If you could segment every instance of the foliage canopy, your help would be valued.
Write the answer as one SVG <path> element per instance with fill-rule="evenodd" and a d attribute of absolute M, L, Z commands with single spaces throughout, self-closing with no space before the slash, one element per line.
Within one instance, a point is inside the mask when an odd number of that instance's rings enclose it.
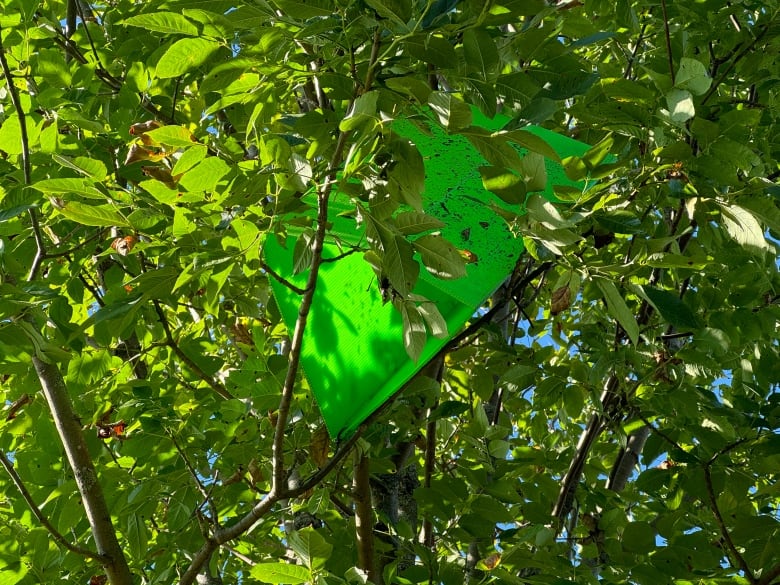
<path fill-rule="evenodd" d="M 780 525 L 777 476 L 780 468 L 780 391 L 778 237 L 780 26 L 777 0 L 730 2 L 475 0 L 154 0 L 0 0 L 0 387 L 4 402 L 0 428 L 0 583 L 286 583 L 708 583 L 772 584 L 780 578 Z M 465 270 L 468 252 L 437 266 L 426 254 L 438 224 L 397 217 L 421 207 L 425 169 L 416 147 L 393 131 L 394 120 L 421 121 L 429 112 L 443 132 L 468 139 L 483 155 L 482 184 L 515 208 L 496 214 L 526 245 L 513 274 L 467 329 L 393 402 L 349 440 L 331 445 L 299 364 L 304 329 L 330 229 L 327 210 L 334 192 L 350 198 L 350 217 L 368 236 L 347 251 L 363 253 L 399 309 L 407 311 L 421 263 L 453 278 Z M 571 180 L 589 179 L 587 189 L 553 184 L 558 206 L 535 195 L 548 185 L 539 163 L 550 147 L 521 133 L 530 122 L 594 145 L 586 154 L 562 161 Z M 267 241 L 291 243 L 304 283 L 296 327 L 286 328 L 273 300 L 264 251 Z M 478 131 L 472 112 L 511 118 L 501 132 Z M 404 317 L 410 353 L 420 341 L 416 309 Z"/>

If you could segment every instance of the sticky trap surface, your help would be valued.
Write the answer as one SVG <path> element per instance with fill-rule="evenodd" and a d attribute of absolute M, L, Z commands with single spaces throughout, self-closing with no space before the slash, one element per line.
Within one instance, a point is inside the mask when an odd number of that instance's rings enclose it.
<path fill-rule="evenodd" d="M 350 436 L 364 420 L 396 392 L 436 354 L 464 325 L 479 307 L 511 273 L 523 249 L 522 241 L 514 237 L 492 205 L 517 212 L 519 206 L 511 206 L 484 188 L 479 171 L 487 162 L 465 137 L 447 134 L 433 123 L 425 134 L 411 123 L 398 121 L 392 129 L 417 145 L 425 164 L 424 211 L 446 223 L 441 234 L 459 249 L 464 249 L 476 254 L 478 261 L 466 265 L 467 277 L 455 280 L 439 280 L 421 266 L 419 280 L 413 292 L 434 301 L 447 322 L 449 339 L 429 338 L 418 362 L 409 359 L 403 344 L 401 315 L 391 303 L 383 304 L 375 274 L 359 252 L 322 265 L 304 337 L 301 364 L 332 437 L 344 439 Z M 363 236 L 364 227 L 356 227 L 355 220 L 338 215 L 354 209 L 346 195 L 333 193 L 329 210 L 329 221 L 333 224 L 324 247 L 323 258 L 334 258 L 343 254 L 336 242 L 358 243 Z M 308 272 L 293 276 L 294 237 L 289 237 L 284 248 L 272 237 L 265 244 L 266 263 L 275 271 L 297 286 L 304 287 Z M 590 146 L 542 128 L 525 127 L 531 132 L 544 139 L 561 157 L 581 156 Z M 292 331 L 298 314 L 301 297 L 277 281 L 272 279 L 274 295 L 286 324 Z M 547 188 L 544 195 L 552 199 L 553 185 L 576 185 L 565 174 L 560 164 L 546 158 Z M 475 113 L 474 124 L 495 132 L 508 122 L 507 118 L 488 119 Z"/>

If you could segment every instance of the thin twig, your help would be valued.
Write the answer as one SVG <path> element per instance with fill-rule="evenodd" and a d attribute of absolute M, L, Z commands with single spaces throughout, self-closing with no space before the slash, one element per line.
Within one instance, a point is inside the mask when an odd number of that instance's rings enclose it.
<path fill-rule="evenodd" d="M 670 33 L 669 22 L 667 10 L 666 0 L 661 0 L 662 12 L 663 13 L 665 38 L 667 53 L 669 67 L 672 84 L 674 85 L 675 81 L 675 74 Z"/>
<path fill-rule="evenodd" d="M 334 257 L 324 258 L 322 259 L 322 263 L 330 263 L 335 262 L 351 255 L 355 253 L 363 251 L 360 247 L 354 247 Z"/>
<path fill-rule="evenodd" d="M 711 475 L 711 466 L 717 456 L 716 456 L 704 465 L 704 473 L 705 485 L 710 505 L 721 533 L 722 538 L 732 557 L 740 569 L 744 574 L 750 583 L 756 583 L 758 582 L 746 561 L 735 545 L 732 539 L 718 506 Z"/>
<path fill-rule="evenodd" d="M 708 91 L 702 98 L 702 105 L 706 104 L 709 100 L 716 92 L 718 88 L 740 60 L 744 58 L 757 44 L 766 34 L 769 30 L 769 26 L 765 25 L 760 30 L 751 43 L 736 55 L 734 57 L 729 63 L 729 64 L 721 74 L 717 80 L 713 81 Z"/>
<path fill-rule="evenodd" d="M 634 62 L 638 54 L 639 49 L 644 39 L 644 35 L 646 31 L 648 24 L 646 21 L 642 26 L 631 55 L 629 58 L 623 75 L 624 79 L 630 79 L 631 74 Z"/>
<path fill-rule="evenodd" d="M 0 462 L 32 512 L 41 525 L 48 530 L 55 540 L 71 552 L 86 557 L 102 561 L 101 556 L 97 553 L 74 544 L 68 541 L 51 523 L 36 504 L 23 482 L 23 481 L 4 452 L 0 450 Z"/>
<path fill-rule="evenodd" d="M 203 381 L 207 384 L 219 395 L 225 399 L 233 399 L 234 397 L 225 387 L 203 371 L 192 359 L 183 352 L 174 338 L 168 321 L 158 300 L 152 300 L 154 307 L 164 331 L 166 338 L 167 344 L 174 352 L 181 361 Z"/>
<path fill-rule="evenodd" d="M 675 441 L 664 432 L 654 425 L 645 417 L 641 413 L 637 413 L 637 418 L 639 418 L 645 425 L 649 427 L 652 432 L 668 443 L 673 447 L 684 453 L 685 451 L 680 444 Z"/>
<path fill-rule="evenodd" d="M 29 139 L 26 124 L 26 116 L 5 54 L 5 49 L 2 43 L 2 29 L 0 25 L 0 67 L 6 82 L 7 90 L 12 104 L 15 110 L 16 116 L 20 126 L 20 137 L 22 149 L 22 167 L 25 187 L 32 184 Z M 36 253 L 27 278 L 28 282 L 35 279 L 46 254 L 45 243 L 41 232 L 36 209 L 31 207 L 28 211 L 36 244 Z"/>
<path fill-rule="evenodd" d="M 266 263 L 261 260 L 260 265 L 261 269 L 266 272 L 272 277 L 279 282 L 284 286 L 299 295 L 304 295 L 306 291 L 303 289 L 294 285 L 287 280 L 276 272 L 271 268 Z"/>
<path fill-rule="evenodd" d="M 106 229 L 101 229 L 92 235 L 86 238 L 86 239 L 70 248 L 64 250 L 48 251 L 46 253 L 46 258 L 51 258 L 68 256 L 78 251 L 90 242 L 99 238 L 103 235 Z"/>
<path fill-rule="evenodd" d="M 172 432 L 167 432 L 168 435 L 177 451 L 183 460 L 201 495 L 209 506 L 211 514 L 211 518 L 209 519 L 215 526 L 219 527 L 219 519 L 214 502 L 209 492 L 202 483 L 197 473 L 183 449 L 181 448 Z"/>

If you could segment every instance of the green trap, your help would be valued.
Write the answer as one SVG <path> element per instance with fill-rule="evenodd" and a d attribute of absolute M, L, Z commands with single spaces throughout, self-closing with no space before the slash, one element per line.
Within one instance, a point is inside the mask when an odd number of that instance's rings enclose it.
<path fill-rule="evenodd" d="M 459 249 L 469 250 L 477 259 L 467 265 L 467 276 L 456 280 L 439 280 L 422 267 L 414 293 L 434 301 L 447 322 L 449 338 L 441 339 L 429 336 L 419 361 L 409 359 L 403 343 L 401 314 L 389 303 L 384 304 L 374 271 L 359 253 L 322 264 L 303 342 L 301 363 L 331 436 L 343 439 L 351 436 L 360 424 L 404 385 L 471 319 L 477 309 L 510 275 L 523 249 L 522 241 L 514 237 L 493 206 L 517 212 L 519 205 L 511 206 L 485 188 L 478 168 L 488 163 L 466 137 L 448 134 L 432 121 L 429 133 L 423 133 L 410 122 L 394 122 L 393 130 L 415 143 L 425 162 L 424 212 L 444 222 L 441 234 Z M 335 258 L 343 253 L 335 241 L 354 245 L 364 239 L 364 227 L 355 225 L 355 220 L 338 215 L 355 209 L 346 195 L 333 193 L 329 209 L 329 220 L 333 224 L 324 246 L 323 258 Z M 293 253 L 295 242 L 292 234 L 284 248 L 272 237 L 264 245 L 267 265 L 297 287 L 305 286 L 307 272 L 293 276 Z M 561 159 L 570 156 L 581 156 L 589 149 L 588 145 L 539 127 L 525 127 L 527 131 L 545 140 Z M 274 295 L 286 324 L 292 330 L 297 317 L 301 297 L 276 280 L 272 280 Z M 553 200 L 553 185 L 578 185 L 566 176 L 560 163 L 546 158 L 547 185 L 544 195 Z M 495 132 L 508 122 L 507 118 L 488 119 L 475 113 L 474 124 Z"/>

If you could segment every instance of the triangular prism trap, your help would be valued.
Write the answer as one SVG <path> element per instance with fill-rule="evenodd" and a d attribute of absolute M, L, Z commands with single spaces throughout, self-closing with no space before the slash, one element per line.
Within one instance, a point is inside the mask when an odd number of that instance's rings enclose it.
<path fill-rule="evenodd" d="M 449 338 L 441 339 L 429 336 L 419 361 L 411 361 L 404 347 L 401 316 L 392 303 L 384 303 L 374 272 L 361 254 L 353 254 L 322 264 L 303 342 L 301 363 L 331 436 L 342 439 L 351 436 L 360 424 L 404 385 L 458 332 L 487 298 L 496 291 L 513 270 L 523 249 L 522 241 L 511 234 L 505 222 L 495 211 L 494 205 L 508 210 L 512 207 L 484 188 L 479 168 L 488 163 L 466 137 L 447 134 L 432 121 L 426 134 L 409 122 L 396 121 L 393 130 L 412 141 L 420 151 L 425 165 L 424 211 L 447 225 L 439 231 L 457 248 L 473 253 L 478 261 L 467 264 L 467 276 L 456 280 L 440 280 L 422 269 L 414 292 L 435 302 L 448 325 Z M 337 245 L 365 243 L 364 228 L 339 214 L 355 210 L 346 194 L 333 193 L 329 209 L 329 222 L 333 223 L 322 253 L 325 259 L 341 256 L 344 248 Z M 294 235 L 290 233 L 284 248 L 271 236 L 264 245 L 267 266 L 296 286 L 304 287 L 307 273 L 294 275 L 293 265 Z M 561 158 L 582 155 L 589 149 L 588 145 L 542 128 L 525 127 L 530 132 L 545 140 Z M 301 297 L 272 278 L 273 292 L 287 327 L 294 328 Z M 576 185 L 565 175 L 561 164 L 545 158 L 547 177 L 546 197 L 553 198 L 553 185 Z M 508 122 L 507 118 L 488 119 L 475 113 L 474 124 L 495 132 Z"/>

